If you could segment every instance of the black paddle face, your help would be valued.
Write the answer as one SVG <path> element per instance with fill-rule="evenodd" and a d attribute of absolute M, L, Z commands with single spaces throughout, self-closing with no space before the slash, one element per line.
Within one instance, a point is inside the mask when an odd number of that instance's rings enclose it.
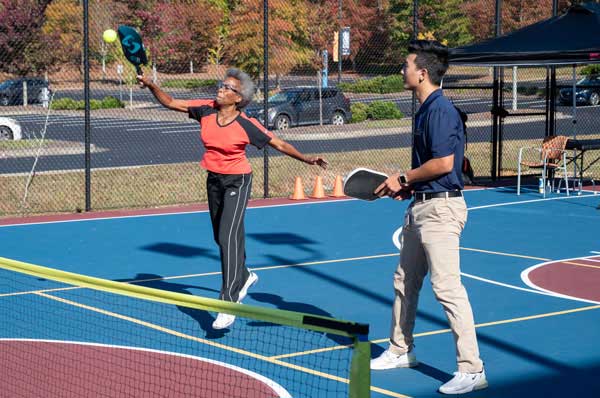
<path fill-rule="evenodd" d="M 136 68 L 136 72 L 141 76 L 142 72 L 140 65 L 143 65 L 147 64 L 147 55 L 140 36 L 138 32 L 133 28 L 128 26 L 123 25 L 118 27 L 118 34 L 121 44 L 123 52 L 127 60 L 133 64 Z"/>
<path fill-rule="evenodd" d="M 346 178 L 344 182 L 344 194 L 348 196 L 363 200 L 371 201 L 380 198 L 373 193 L 376 188 L 387 179 L 387 175 L 372 170 L 364 169 L 354 169 Z"/>

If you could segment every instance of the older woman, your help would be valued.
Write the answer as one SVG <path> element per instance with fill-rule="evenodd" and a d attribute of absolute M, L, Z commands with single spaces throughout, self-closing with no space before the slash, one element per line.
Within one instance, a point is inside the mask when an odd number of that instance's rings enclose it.
<path fill-rule="evenodd" d="M 251 191 L 252 177 L 251 167 L 245 153 L 245 147 L 250 144 L 262 149 L 267 144 L 285 154 L 308 164 L 326 167 L 327 162 L 320 157 L 308 157 L 299 152 L 296 148 L 265 129 L 257 120 L 248 118 L 242 110 L 251 100 L 255 90 L 253 80 L 241 70 L 233 68 L 227 71 L 214 100 L 182 100 L 174 99 L 145 77 L 137 76 L 138 80 L 143 86 L 147 86 L 159 102 L 166 107 L 173 110 L 188 113 L 189 117 L 199 121 L 201 128 L 201 139 L 206 150 L 200 165 L 207 170 L 207 195 L 214 236 L 220 250 L 222 277 L 220 299 L 233 302 L 240 302 L 246 295 L 249 288 L 258 281 L 258 276 L 247 268 L 245 262 L 245 248 L 244 215 Z M 219 313 L 212 326 L 216 329 L 223 329 L 228 327 L 236 320 L 234 315 Z"/>

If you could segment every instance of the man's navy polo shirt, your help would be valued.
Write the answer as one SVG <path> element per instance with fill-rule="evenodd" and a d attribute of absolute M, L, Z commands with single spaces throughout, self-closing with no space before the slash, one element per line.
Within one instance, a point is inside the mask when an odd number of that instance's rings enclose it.
<path fill-rule="evenodd" d="M 442 192 L 463 189 L 464 185 L 462 178 L 461 167 L 464 155 L 464 134 L 462 121 L 458 112 L 452 103 L 442 94 L 442 90 L 438 89 L 429 95 L 419 109 L 415 116 L 415 125 L 414 142 L 412 152 L 412 168 L 418 168 L 432 158 L 442 158 L 454 154 L 454 166 L 453 171 L 434 180 L 426 182 L 418 182 L 412 185 L 416 192 Z"/>

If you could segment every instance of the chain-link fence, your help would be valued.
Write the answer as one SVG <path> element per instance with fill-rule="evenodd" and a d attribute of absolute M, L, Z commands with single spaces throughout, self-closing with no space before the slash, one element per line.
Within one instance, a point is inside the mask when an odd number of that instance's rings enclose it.
<path fill-rule="evenodd" d="M 160 106 L 149 91 L 136 85 L 135 68 L 125 60 L 119 42 L 104 42 L 103 31 L 127 24 L 141 32 L 150 60 L 143 71 L 176 99 L 215 98 L 218 83 L 229 67 L 239 67 L 254 77 L 259 91 L 245 112 L 264 120 L 264 65 L 267 58 L 269 97 L 286 101 L 270 101 L 266 114 L 270 129 L 304 153 L 324 155 L 331 166 L 324 172 L 273 151 L 248 150 L 254 173 L 253 198 L 290 196 L 296 176 L 302 177 L 308 190 L 315 176 L 322 175 L 326 191 L 331 189 L 336 178 L 361 165 L 387 172 L 410 168 L 413 96 L 404 89 L 400 69 L 408 41 L 414 36 L 413 1 L 397 0 L 257 0 L 136 1 L 116 0 L 0 0 L 0 189 L 0 216 L 82 211 L 89 205 L 92 210 L 151 207 L 205 202 L 204 171 L 197 165 L 203 153 L 198 124 L 186 115 Z M 539 145 L 546 131 L 546 68 L 503 68 L 502 100 L 511 116 L 504 119 L 498 163 L 501 177 L 515 174 L 517 149 L 524 145 Z M 469 116 L 467 155 L 480 179 L 492 176 L 491 113 L 493 72 L 490 68 L 451 67 L 444 83 L 446 95 Z M 417 30 L 456 46 L 493 36 L 493 0 L 469 1 L 451 0 L 444 2 L 420 1 Z M 556 132 L 593 138 L 598 117 L 597 96 L 588 96 L 589 106 L 575 108 L 559 103 L 556 115 Z M 552 16 L 544 7 L 515 9 L 517 2 L 506 2 L 505 31 Z M 83 37 L 86 4 L 89 22 L 90 130 L 86 149 Z M 573 78 L 584 78 L 586 69 L 557 68 L 558 82 L 568 90 Z M 265 6 L 269 11 L 268 21 L 263 20 Z"/>

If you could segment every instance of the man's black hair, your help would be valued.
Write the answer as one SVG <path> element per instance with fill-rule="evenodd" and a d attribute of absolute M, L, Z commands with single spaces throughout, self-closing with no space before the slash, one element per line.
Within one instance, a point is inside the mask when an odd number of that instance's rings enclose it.
<path fill-rule="evenodd" d="M 444 75 L 448 68 L 448 47 L 435 40 L 413 40 L 409 43 L 408 50 L 409 54 L 416 54 L 415 64 L 420 69 L 427 69 L 430 79 L 432 84 L 439 86 Z"/>

